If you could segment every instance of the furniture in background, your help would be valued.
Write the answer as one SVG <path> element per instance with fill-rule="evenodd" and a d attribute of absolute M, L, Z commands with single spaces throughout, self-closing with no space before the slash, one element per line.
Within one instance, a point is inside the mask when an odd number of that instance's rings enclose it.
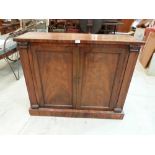
<path fill-rule="evenodd" d="M 14 31 L 20 28 L 20 21 L 16 19 L 11 19 L 11 21 L 3 20 L 5 19 L 0 19 L 0 29 L 1 35 L 9 33 Z"/>
<path fill-rule="evenodd" d="M 118 20 L 110 19 L 112 20 L 108 19 L 110 20 L 106 19 L 108 20 L 103 20 L 101 30 L 100 28 L 99 34 L 109 34 L 113 33 L 114 34 L 118 31 L 118 27 L 121 25 L 124 25 L 124 23 Z"/>
<path fill-rule="evenodd" d="M 110 19 L 50 19 L 49 21 L 48 32 L 65 32 L 84 33 L 101 34 L 108 34 L 113 33 L 114 35 L 117 30 L 117 27 L 123 23 L 118 20 Z"/>
<path fill-rule="evenodd" d="M 129 32 L 131 30 L 131 26 L 134 21 L 134 19 L 120 19 L 119 21 L 123 23 L 123 24 L 118 25 L 117 30 L 119 32 Z"/>
<path fill-rule="evenodd" d="M 19 80 L 19 61 L 18 63 L 19 58 L 19 54 L 17 50 L 17 43 L 14 41 L 13 40 L 12 36 L 8 35 L 2 35 L 4 36 L 0 36 L 0 61 L 1 59 L 5 59 L 5 60 L 8 64 L 16 79 L 17 80 Z M 15 71 L 12 66 L 12 63 L 10 62 L 17 63 L 17 74 Z"/>
<path fill-rule="evenodd" d="M 141 63 L 144 68 L 147 68 L 150 62 L 154 52 L 155 52 L 155 32 L 150 32 L 146 40 L 146 44 L 145 45 L 141 50 L 139 58 L 140 63 Z"/>
<path fill-rule="evenodd" d="M 0 18 L 0 28 L 2 25 L 2 20 Z M 0 32 L 1 32 L 1 31 L 0 30 Z"/>
<path fill-rule="evenodd" d="M 154 76 L 155 76 L 155 50 L 154 53 L 153 53 L 149 64 L 146 70 L 147 75 Z"/>
<path fill-rule="evenodd" d="M 8 64 L 16 79 L 17 81 L 19 78 L 19 61 L 18 63 L 19 58 L 19 54 L 17 50 L 17 46 L 16 42 L 13 41 L 13 39 L 12 35 L 9 34 L 15 33 L 13 32 L 20 28 L 20 21 L 17 19 L 9 19 L 11 20 L 5 19 L 0 19 L 0 33 L 1 31 L 0 40 L 0 59 L 5 59 L 5 60 Z M 12 64 L 13 63 L 17 63 L 17 74 L 13 67 Z"/>
<path fill-rule="evenodd" d="M 146 41 L 148 37 L 150 33 L 150 32 L 154 32 L 155 34 L 155 26 L 151 27 L 149 27 L 145 28 L 145 39 Z"/>
<path fill-rule="evenodd" d="M 151 27 L 155 24 L 154 23 L 155 20 L 153 19 L 143 19 L 138 23 L 137 27 L 140 28 L 144 28 Z"/>
<path fill-rule="evenodd" d="M 85 33 L 98 34 L 102 26 L 103 20 L 101 19 L 81 19 L 79 20 L 80 28 L 80 32 Z"/>
<path fill-rule="evenodd" d="M 145 38 L 146 42 L 145 46 L 141 49 L 140 56 L 139 58 L 140 62 L 142 65 L 146 70 L 147 75 L 154 76 L 155 76 L 155 27 L 153 24 L 152 27 L 147 27 L 145 30 Z M 150 23 L 152 23 L 151 20 Z M 154 20 L 153 21 L 154 23 Z"/>
<path fill-rule="evenodd" d="M 66 27 L 66 32 L 69 33 L 76 33 L 80 32 L 79 27 L 79 20 L 73 19 L 75 20 L 67 20 Z"/>
<path fill-rule="evenodd" d="M 123 107 L 136 62 L 140 47 L 145 42 L 135 40 L 134 37 L 127 35 L 100 35 L 72 33 L 49 33 L 29 32 L 13 39 L 17 41 L 20 53 L 21 61 L 25 77 L 26 83 L 31 105 L 31 107 L 29 111 L 31 115 L 78 117 L 110 118 L 113 119 L 122 119 L 124 115 L 123 112 Z"/>
<path fill-rule="evenodd" d="M 20 35 L 26 33 L 24 32 L 33 31 L 35 29 L 39 30 L 39 31 L 43 29 L 44 30 L 46 28 L 45 23 L 41 20 L 33 20 L 33 22 L 28 20 L 29 21 L 25 21 L 21 24 L 24 24 L 23 28 L 21 28 L 15 31 L 8 34 L 2 35 L 0 37 L 0 59 L 5 59 L 8 64 L 10 67 L 14 75 L 17 80 L 19 79 L 19 54 L 17 50 L 17 45 L 15 41 L 13 41 L 13 38 Z M 14 63 L 16 62 L 18 66 L 17 67 L 17 75 L 16 73 L 12 66 L 12 63 L 9 62 L 14 62 Z"/>
<path fill-rule="evenodd" d="M 33 28 L 32 26 L 31 31 L 42 32 L 47 32 L 47 19 L 22 19 L 21 21 L 21 25 L 22 29 L 24 29 L 32 25 L 33 25 Z"/>
<path fill-rule="evenodd" d="M 80 31 L 79 26 L 79 20 L 77 19 L 78 20 L 74 19 L 66 19 L 68 20 L 62 19 L 50 19 L 49 21 L 48 32 L 65 32 L 70 33 L 68 32 L 73 32 L 75 33 Z"/>

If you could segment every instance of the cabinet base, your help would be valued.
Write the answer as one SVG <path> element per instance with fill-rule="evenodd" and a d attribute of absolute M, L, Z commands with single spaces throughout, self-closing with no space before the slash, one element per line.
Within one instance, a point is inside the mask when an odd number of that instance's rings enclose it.
<path fill-rule="evenodd" d="M 62 109 L 42 108 L 34 109 L 30 108 L 29 111 L 30 115 L 37 116 L 56 116 L 67 117 L 71 117 L 88 118 L 96 118 L 113 119 L 123 119 L 124 115 L 124 113 L 123 112 L 119 113 L 116 113 L 112 111 L 105 111 L 89 110 L 83 110 L 67 109 Z"/>

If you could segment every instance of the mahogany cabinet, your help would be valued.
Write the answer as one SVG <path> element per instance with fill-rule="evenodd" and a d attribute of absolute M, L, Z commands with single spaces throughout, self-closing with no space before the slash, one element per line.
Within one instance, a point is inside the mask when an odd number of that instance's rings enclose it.
<path fill-rule="evenodd" d="M 18 43 L 22 65 L 29 95 L 31 106 L 29 111 L 31 115 L 59 116 L 80 117 L 109 118 L 118 119 L 122 119 L 124 115 L 123 112 L 123 107 L 132 75 L 137 58 L 140 46 L 145 43 L 136 40 L 130 36 L 106 35 L 79 34 L 73 33 L 68 34 L 64 33 L 46 33 L 30 32 L 15 38 Z"/>

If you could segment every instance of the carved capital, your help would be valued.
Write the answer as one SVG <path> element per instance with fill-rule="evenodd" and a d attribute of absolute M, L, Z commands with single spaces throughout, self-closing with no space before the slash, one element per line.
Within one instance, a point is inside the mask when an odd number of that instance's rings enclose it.
<path fill-rule="evenodd" d="M 22 48 L 27 49 L 29 44 L 28 42 L 18 42 L 17 44 L 19 48 Z"/>
<path fill-rule="evenodd" d="M 39 105 L 38 104 L 35 104 L 31 105 L 31 108 L 34 109 L 38 109 L 39 107 Z"/>
<path fill-rule="evenodd" d="M 122 111 L 122 109 L 120 108 L 114 108 L 114 112 L 117 113 L 121 113 Z"/>
<path fill-rule="evenodd" d="M 140 45 L 129 45 L 129 50 L 132 52 L 139 52 L 141 47 Z"/>

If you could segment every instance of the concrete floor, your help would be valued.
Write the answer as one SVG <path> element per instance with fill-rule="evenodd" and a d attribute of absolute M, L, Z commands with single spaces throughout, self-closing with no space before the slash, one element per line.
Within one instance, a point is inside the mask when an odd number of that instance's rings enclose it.
<path fill-rule="evenodd" d="M 4 60 L 1 60 L 0 63 L 0 134 L 155 134 L 155 77 L 147 76 L 139 63 L 137 63 L 133 78 L 129 90 L 124 108 L 125 116 L 123 120 L 94 119 L 76 118 L 50 117 L 30 116 L 28 112 L 29 106 L 29 101 L 25 83 L 21 67 L 20 70 L 21 76 L 19 81 L 16 81 L 10 69 Z"/>

